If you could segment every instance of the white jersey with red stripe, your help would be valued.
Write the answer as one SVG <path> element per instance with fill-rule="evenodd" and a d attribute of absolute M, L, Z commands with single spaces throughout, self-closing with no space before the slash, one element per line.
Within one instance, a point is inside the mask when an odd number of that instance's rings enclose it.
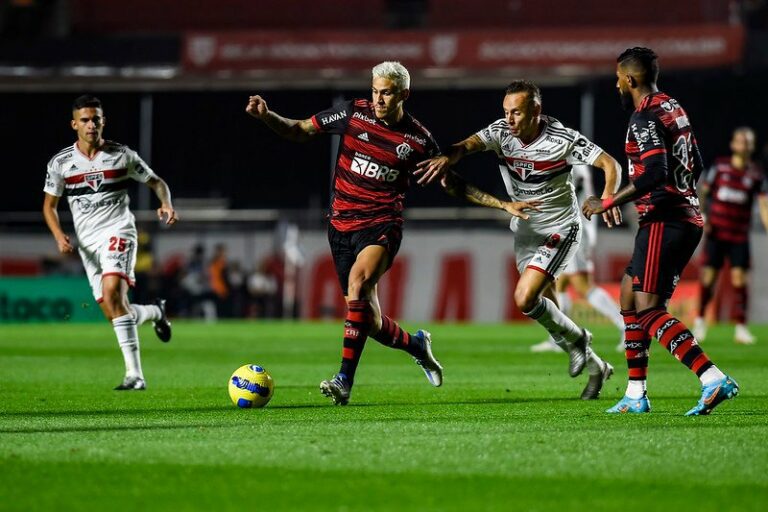
<path fill-rule="evenodd" d="M 79 243 L 86 246 L 99 242 L 103 232 L 109 231 L 115 234 L 136 235 L 135 219 L 129 208 L 128 184 L 130 179 L 144 183 L 156 175 L 138 155 L 135 151 L 124 145 L 110 141 L 106 141 L 92 159 L 83 154 L 75 144 L 57 153 L 48 163 L 44 193 L 59 197 L 66 195 L 72 213 L 75 230 Z"/>
<path fill-rule="evenodd" d="M 603 150 L 576 130 L 566 127 L 556 119 L 542 114 L 540 121 L 542 128 L 538 137 L 528 144 L 513 136 L 505 119 L 499 119 L 476 134 L 485 145 L 485 151 L 494 151 L 499 159 L 499 168 L 510 198 L 514 201 L 541 200 L 540 211 L 530 211 L 530 220 L 518 223 L 535 232 L 547 233 L 553 227 L 579 222 L 580 211 L 576 199 L 572 174 L 572 165 L 592 165 Z M 517 223 L 513 221 L 510 228 L 515 230 Z"/>

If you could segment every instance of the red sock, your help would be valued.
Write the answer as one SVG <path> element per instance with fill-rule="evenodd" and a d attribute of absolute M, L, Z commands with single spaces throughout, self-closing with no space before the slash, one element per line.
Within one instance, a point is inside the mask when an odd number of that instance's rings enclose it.
<path fill-rule="evenodd" d="M 367 337 L 369 331 L 373 322 L 373 313 L 369 300 L 352 300 L 348 302 L 348 309 L 345 321 L 341 367 L 340 372 L 346 376 L 351 384 L 354 380 L 355 374 Z"/>
<path fill-rule="evenodd" d="M 647 378 L 649 356 L 650 338 L 639 322 L 635 310 L 622 310 L 621 313 L 624 319 L 625 327 L 625 353 L 628 369 L 628 380 L 646 380 Z"/>
<path fill-rule="evenodd" d="M 382 315 L 382 326 L 378 333 L 370 336 L 383 345 L 393 348 L 403 350 L 413 355 L 420 353 L 421 347 L 411 342 L 412 335 L 400 327 L 396 321 L 385 315 Z"/>
<path fill-rule="evenodd" d="M 639 321 L 650 337 L 656 337 L 663 346 L 677 359 L 697 375 L 700 376 L 714 364 L 710 360 L 700 347 L 689 329 L 679 320 L 671 315 L 662 307 L 657 307 L 638 312 Z"/>
<path fill-rule="evenodd" d="M 738 324 L 745 324 L 748 310 L 748 291 L 747 286 L 733 287 L 735 299 L 732 309 L 732 320 Z"/>

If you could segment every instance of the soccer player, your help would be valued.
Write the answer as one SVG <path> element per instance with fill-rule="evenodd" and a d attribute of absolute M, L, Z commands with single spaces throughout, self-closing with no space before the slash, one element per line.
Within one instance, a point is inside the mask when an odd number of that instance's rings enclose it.
<path fill-rule="evenodd" d="M 579 132 L 566 127 L 556 119 L 543 114 L 540 89 L 530 81 L 516 80 L 507 87 L 503 100 L 504 117 L 453 146 L 450 153 L 419 163 L 420 182 L 427 183 L 442 175 L 447 192 L 484 206 L 502 208 L 513 214 L 510 229 L 514 232 L 516 262 L 521 275 L 513 295 L 516 304 L 524 314 L 535 320 L 549 332 L 556 344 L 569 354 L 569 375 L 576 378 L 587 366 L 590 378 L 580 398 L 597 399 L 604 383 L 613 372 L 612 366 L 598 357 L 591 347 L 592 335 L 560 311 L 553 300 L 543 296 L 576 253 L 582 236 L 580 215 L 574 191 L 571 169 L 574 164 L 592 165 L 604 170 L 606 177 L 604 197 L 612 195 L 620 178 L 620 164 Z M 466 155 L 480 151 L 494 151 L 499 159 L 499 168 L 508 193 L 517 209 L 481 191 L 452 172 L 445 172 Z M 609 226 L 622 221 L 617 208 L 604 216 Z"/>
<path fill-rule="evenodd" d="M 54 155 L 47 165 L 43 215 L 61 253 L 71 253 L 76 249 L 69 236 L 62 230 L 57 209 L 60 198 L 66 194 L 72 214 L 79 252 L 94 296 L 106 318 L 112 323 L 125 362 L 125 377 L 115 390 L 144 390 L 146 386 L 141 364 L 137 326 L 147 321 L 153 321 L 156 334 L 164 343 L 171 339 L 171 326 L 165 314 L 165 300 L 159 299 L 152 305 L 129 304 L 128 288 L 134 286 L 137 245 L 137 233 L 134 216 L 130 211 L 127 189 L 130 179 L 144 183 L 153 190 L 162 205 L 157 210 L 158 217 L 169 225 L 175 224 L 178 218 L 172 204 L 170 191 L 165 181 L 155 174 L 137 154 L 127 146 L 103 139 L 102 134 L 106 121 L 100 100 L 90 94 L 76 98 L 72 107 L 71 127 L 77 134 L 77 141 Z"/>
<path fill-rule="evenodd" d="M 740 344 L 753 344 L 757 340 L 747 328 L 748 296 L 747 282 L 750 265 L 750 252 L 749 235 L 754 199 L 757 195 L 763 227 L 768 231 L 768 181 L 759 167 L 752 159 L 755 148 L 755 134 L 751 128 L 739 127 L 733 133 L 730 145 L 732 153 L 731 157 L 719 158 L 705 174 L 701 188 L 702 209 L 707 211 L 705 219 L 705 261 L 700 278 L 700 305 L 693 331 L 699 342 L 706 338 L 705 310 L 711 301 L 714 287 L 720 270 L 726 258 L 730 261 L 731 267 L 730 279 L 735 293 L 735 302 L 732 307 L 732 318 L 735 322 L 734 341 Z"/>
<path fill-rule="evenodd" d="M 404 110 L 404 103 L 410 96 L 410 77 L 407 69 L 398 62 L 383 62 L 372 68 L 372 100 L 358 99 L 341 104 L 302 120 L 287 119 L 269 109 L 264 99 L 257 95 L 250 97 L 245 111 L 263 122 L 278 135 L 297 142 L 306 141 L 320 134 L 341 134 L 338 156 L 334 171 L 328 237 L 340 285 L 347 304 L 340 371 L 330 379 L 321 382 L 319 390 L 337 405 L 346 405 L 349 401 L 357 367 L 368 336 L 387 346 L 408 352 L 422 368 L 433 387 L 442 385 L 442 367 L 432 354 L 430 333 L 422 330 L 412 334 L 405 331 L 392 319 L 381 313 L 377 292 L 377 283 L 391 266 L 400 246 L 402 235 L 404 197 L 417 163 L 440 152 L 428 129 Z"/>
<path fill-rule="evenodd" d="M 626 137 L 626 152 L 629 162 L 630 184 L 621 189 L 614 197 L 601 200 L 593 196 L 586 200 L 582 209 L 587 218 L 634 199 L 639 217 L 639 226 L 631 261 L 622 280 L 620 301 L 625 322 L 625 345 L 629 379 L 625 396 L 607 413 L 643 413 L 651 411 L 646 386 L 650 340 L 654 336 L 678 360 L 696 374 L 703 386 L 700 401 L 686 415 L 707 415 L 721 402 L 738 395 L 739 385 L 719 369 L 702 350 L 694 336 L 684 324 L 667 311 L 667 306 L 681 274 L 701 239 L 703 222 L 695 187 L 703 167 L 696 140 L 687 114 L 678 101 L 657 89 L 659 69 L 656 53 L 647 48 L 635 47 L 626 50 L 617 59 L 617 87 L 623 106 L 632 112 Z"/>
<path fill-rule="evenodd" d="M 555 285 L 557 296 L 558 306 L 563 313 L 569 315 L 572 307 L 572 303 L 567 291 L 569 285 L 580 296 L 585 299 L 596 310 L 611 321 L 621 331 L 621 338 L 617 349 L 624 352 L 624 324 L 619 307 L 605 289 L 595 284 L 593 275 L 594 271 L 593 253 L 597 238 L 597 218 L 590 221 L 582 221 L 582 228 L 583 237 L 578 249 L 561 276 L 556 281 Z M 572 171 L 577 203 L 581 204 L 587 197 L 594 195 L 590 166 L 580 165 L 574 165 Z M 557 352 L 561 350 L 551 336 L 547 339 L 530 347 L 532 352 Z"/>

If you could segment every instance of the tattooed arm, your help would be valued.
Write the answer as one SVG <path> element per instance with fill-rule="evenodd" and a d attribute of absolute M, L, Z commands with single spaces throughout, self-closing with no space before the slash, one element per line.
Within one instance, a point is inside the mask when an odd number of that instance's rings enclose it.
<path fill-rule="evenodd" d="M 454 172 L 448 172 L 440 182 L 447 193 L 455 197 L 462 197 L 475 204 L 491 208 L 501 209 L 516 217 L 527 220 L 530 216 L 523 211 L 528 209 L 532 210 L 539 211 L 538 206 L 541 201 L 533 201 L 519 202 L 503 201 L 490 194 L 483 191 L 473 185 L 468 183 Z"/>

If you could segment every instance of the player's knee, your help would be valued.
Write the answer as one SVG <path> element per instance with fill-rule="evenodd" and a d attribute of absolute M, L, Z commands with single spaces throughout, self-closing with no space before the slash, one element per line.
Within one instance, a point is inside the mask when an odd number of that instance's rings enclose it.
<path fill-rule="evenodd" d="M 746 274 L 745 270 L 741 268 L 736 267 L 731 270 L 731 282 L 734 287 L 744 287 L 747 281 Z"/>
<path fill-rule="evenodd" d="M 376 283 L 368 276 L 362 274 L 350 275 L 348 286 L 348 297 L 355 299 L 365 299 L 370 297 Z"/>
<path fill-rule="evenodd" d="M 128 308 L 126 299 L 123 297 L 119 288 L 105 288 L 103 291 L 103 301 L 107 309 L 112 315 L 112 317 L 120 316 L 126 313 Z"/>
<path fill-rule="evenodd" d="M 539 299 L 539 295 L 527 288 L 516 288 L 514 295 L 515 305 L 523 312 L 531 311 L 536 305 Z"/>

